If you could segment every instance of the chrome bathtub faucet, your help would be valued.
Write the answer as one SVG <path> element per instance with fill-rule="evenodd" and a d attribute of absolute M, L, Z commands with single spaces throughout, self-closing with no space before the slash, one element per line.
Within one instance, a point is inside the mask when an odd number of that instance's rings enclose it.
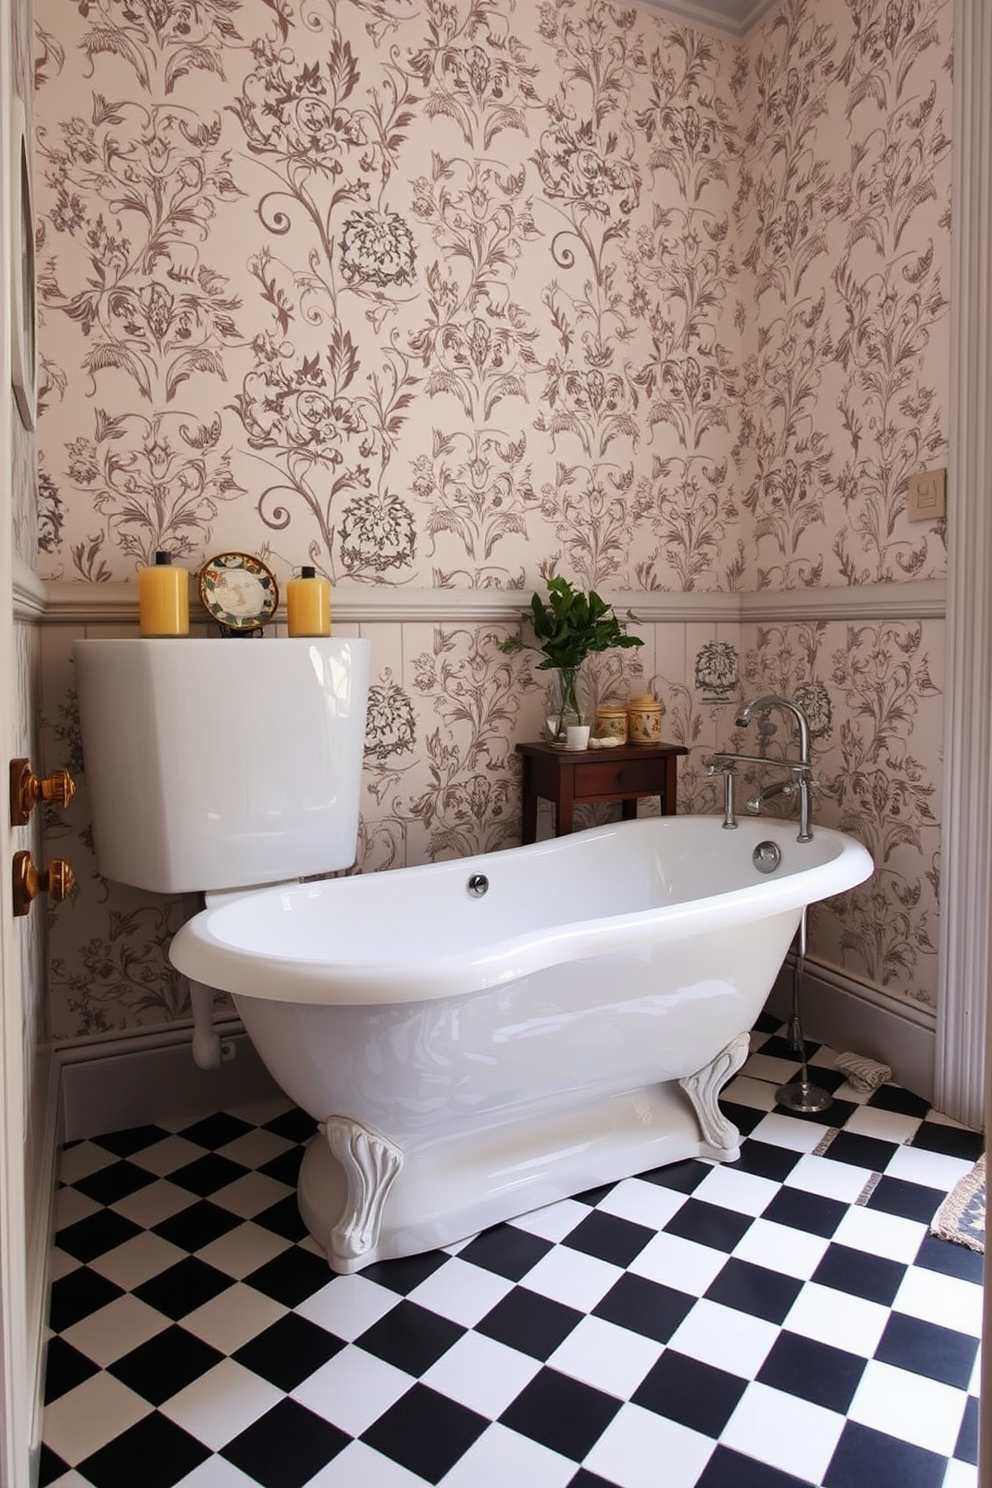
<path fill-rule="evenodd" d="M 747 801 L 747 810 L 758 814 L 765 800 L 780 794 L 790 797 L 798 791 L 800 805 L 799 842 L 812 840 L 812 779 L 811 736 L 808 721 L 802 709 L 791 700 L 775 695 L 767 695 L 745 704 L 738 712 L 734 724 L 739 728 L 746 728 L 753 717 L 766 718 L 771 709 L 778 709 L 792 717 L 796 725 L 799 743 L 798 758 L 775 759 L 767 756 L 720 751 L 707 760 L 708 774 L 722 773 L 724 777 L 724 829 L 732 829 L 737 826 L 733 793 L 737 764 L 748 764 L 776 767 L 788 771 L 793 779 L 770 785 Z"/>

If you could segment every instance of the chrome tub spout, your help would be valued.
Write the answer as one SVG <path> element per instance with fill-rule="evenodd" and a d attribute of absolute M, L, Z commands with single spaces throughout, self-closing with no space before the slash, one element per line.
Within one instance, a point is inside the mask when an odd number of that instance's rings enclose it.
<path fill-rule="evenodd" d="M 811 737 L 808 721 L 801 707 L 790 700 L 777 695 L 766 695 L 748 703 L 740 709 L 735 720 L 737 728 L 746 728 L 754 715 L 765 716 L 773 709 L 786 713 L 793 719 L 798 733 L 799 755 L 797 760 L 766 761 L 768 763 L 778 763 L 792 771 L 794 785 L 798 788 L 800 800 L 800 819 L 799 842 L 810 841 L 812 837 L 812 780 Z M 761 803 L 759 798 L 758 811 Z"/>

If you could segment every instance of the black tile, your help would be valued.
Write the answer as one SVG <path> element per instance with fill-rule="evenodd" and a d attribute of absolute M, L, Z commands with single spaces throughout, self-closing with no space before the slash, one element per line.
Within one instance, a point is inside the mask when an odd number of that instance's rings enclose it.
<path fill-rule="evenodd" d="M 518 1281 L 545 1255 L 553 1248 L 552 1243 L 513 1225 L 501 1224 L 481 1233 L 459 1252 L 460 1259 L 500 1275 L 511 1281 Z"/>
<path fill-rule="evenodd" d="M 418 1378 L 425 1372 L 465 1334 L 465 1328 L 405 1298 L 354 1340 L 361 1348 L 413 1376 Z"/>
<path fill-rule="evenodd" d="M 942 1488 L 947 1462 L 944 1457 L 848 1420 L 843 1430 L 823 1481 L 824 1488 Z"/>
<path fill-rule="evenodd" d="M 977 1466 L 978 1458 L 978 1443 L 980 1419 L 980 1407 L 978 1397 L 969 1396 L 966 1405 L 953 1455 L 955 1459 Z"/>
<path fill-rule="evenodd" d="M 764 1041 L 757 1052 L 762 1056 L 767 1056 L 795 1065 L 797 1075 L 801 1056 L 798 1050 L 793 1050 L 785 1033 L 774 1033 Z M 805 1043 L 805 1049 L 807 1061 L 812 1060 L 822 1046 L 807 1039 Z"/>
<path fill-rule="evenodd" d="M 635 1275 L 628 1274 L 620 1278 L 593 1309 L 593 1315 L 629 1330 L 666 1344 L 699 1299 L 695 1297 Z"/>
<path fill-rule="evenodd" d="M 924 1235 L 914 1261 L 917 1266 L 980 1285 L 983 1281 L 984 1269 L 984 1255 L 958 1243 L 948 1241 L 929 1234 Z"/>
<path fill-rule="evenodd" d="M 296 1194 L 294 1193 L 279 1201 L 261 1213 L 252 1217 L 254 1223 L 294 1243 L 298 1243 L 306 1238 L 308 1232 L 300 1214 Z"/>
<path fill-rule="evenodd" d="M 65 1462 L 53 1451 L 46 1444 L 42 1443 L 39 1456 L 38 1475 L 38 1488 L 48 1488 L 60 1478 L 70 1471 L 69 1464 Z"/>
<path fill-rule="evenodd" d="M 436 1250 L 411 1257 L 374 1263 L 363 1270 L 363 1276 L 401 1295 L 407 1295 L 450 1260 L 446 1252 Z"/>
<path fill-rule="evenodd" d="M 288 1393 L 345 1347 L 345 1342 L 332 1333 L 293 1313 L 288 1313 L 236 1351 L 232 1357 L 245 1368 Z"/>
<path fill-rule="evenodd" d="M 567 1247 L 622 1267 L 628 1266 L 652 1239 L 655 1231 L 644 1226 L 595 1209 L 568 1234 L 562 1243 Z"/>
<path fill-rule="evenodd" d="M 615 1484 L 585 1469 L 581 1468 L 569 1481 L 568 1488 L 615 1488 Z"/>
<path fill-rule="evenodd" d="M 298 1107 L 293 1107 L 262 1124 L 262 1128 L 287 1140 L 305 1145 L 315 1134 L 317 1126 L 315 1119 Z"/>
<path fill-rule="evenodd" d="M 189 1256 L 134 1288 L 132 1293 L 144 1302 L 176 1322 L 233 1285 L 232 1278 L 194 1256 Z"/>
<path fill-rule="evenodd" d="M 119 1160 L 76 1181 L 72 1186 L 97 1203 L 111 1205 L 158 1180 L 156 1175 L 125 1160 Z"/>
<path fill-rule="evenodd" d="M 205 1198 L 210 1195 L 217 1195 L 219 1191 L 251 1171 L 246 1167 L 214 1152 L 211 1152 L 168 1174 L 169 1182 Z"/>
<path fill-rule="evenodd" d="M 80 1261 L 89 1262 L 122 1244 L 141 1232 L 141 1227 L 110 1209 L 104 1208 L 57 1232 L 55 1239 L 59 1248 Z"/>
<path fill-rule="evenodd" d="M 860 1107 L 855 1103 L 834 1097 L 827 1109 L 816 1112 L 805 1112 L 793 1110 L 779 1101 L 773 1109 L 776 1114 L 785 1115 L 792 1119 L 817 1126 L 841 1130 Z M 833 1082 L 828 1071 L 817 1068 L 809 1071 L 810 1083 L 819 1088 L 831 1093 Z"/>
<path fill-rule="evenodd" d="M 893 1312 L 888 1319 L 874 1356 L 878 1360 L 963 1390 L 967 1390 L 978 1348 L 978 1339 L 899 1312 Z"/>
<path fill-rule="evenodd" d="M 696 1159 L 687 1159 L 638 1174 L 639 1179 L 688 1195 L 695 1190 L 711 1170 L 711 1165 Z"/>
<path fill-rule="evenodd" d="M 922 1121 L 911 1143 L 913 1147 L 975 1162 L 984 1150 L 984 1138 L 982 1134 L 938 1122 Z"/>
<path fill-rule="evenodd" d="M 866 1359 L 813 1339 L 783 1330 L 780 1334 L 757 1374 L 757 1380 L 788 1395 L 801 1398 L 842 1415 L 846 1413 L 866 1367 Z"/>
<path fill-rule="evenodd" d="M 613 1190 L 616 1186 L 616 1182 L 610 1182 L 583 1191 L 572 1196 L 575 1202 L 580 1202 L 593 1207 L 602 1202 Z"/>
<path fill-rule="evenodd" d="M 818 1284 L 886 1306 L 890 1306 L 906 1274 L 906 1268 L 904 1264 L 835 1243 L 828 1247 L 810 1279 Z"/>
<path fill-rule="evenodd" d="M 771 1466 L 722 1446 L 718 1445 L 696 1483 L 696 1488 L 809 1488 L 809 1480 L 797 1478 Z"/>
<path fill-rule="evenodd" d="M 826 1149 L 824 1156 L 828 1159 L 863 1168 L 871 1172 L 883 1173 L 899 1148 L 899 1144 L 890 1142 L 856 1133 L 841 1130 Z"/>
<path fill-rule="evenodd" d="M 781 1323 L 791 1308 L 804 1284 L 799 1280 L 735 1258 L 730 1258 L 705 1293 L 707 1299 L 720 1303 L 737 1311 L 762 1318 L 773 1323 Z"/>
<path fill-rule="evenodd" d="M 756 1033 L 763 1033 L 770 1036 L 778 1033 L 784 1027 L 782 1018 L 777 1015 L 764 1009 L 751 1026 Z M 753 1047 L 760 1048 L 764 1045 L 756 1039 L 753 1043 Z"/>
<path fill-rule="evenodd" d="M 517 1396 L 500 1418 L 501 1424 L 577 1462 L 587 1455 L 623 1404 L 619 1399 L 551 1369 L 542 1369 Z"/>
<path fill-rule="evenodd" d="M 305 1148 L 295 1145 L 262 1164 L 256 1171 L 295 1190 L 297 1186 Z"/>
<path fill-rule="evenodd" d="M 244 1278 L 245 1283 L 288 1307 L 295 1307 L 333 1280 L 334 1276 L 325 1257 L 295 1245 L 281 1253 Z"/>
<path fill-rule="evenodd" d="M 866 1203 L 866 1207 L 900 1217 L 929 1224 L 946 1195 L 941 1190 L 895 1178 L 883 1176 L 873 1190 Z"/>
<path fill-rule="evenodd" d="M 719 1251 L 730 1252 L 736 1247 L 753 1222 L 753 1216 L 738 1213 L 727 1208 L 690 1197 L 681 1206 L 663 1228 L 665 1233 L 669 1233 Z"/>
<path fill-rule="evenodd" d="M 719 1437 L 747 1387 L 748 1380 L 667 1348 L 631 1397 L 633 1403 L 715 1440 Z"/>
<path fill-rule="evenodd" d="M 734 1172 L 743 1172 L 778 1182 L 783 1182 L 801 1159 L 803 1153 L 751 1138 L 742 1144 L 740 1159 L 731 1165 Z"/>
<path fill-rule="evenodd" d="M 221 1362 L 225 1355 L 181 1327 L 173 1325 L 143 1343 L 108 1367 L 108 1372 L 153 1405 L 159 1406 Z"/>
<path fill-rule="evenodd" d="M 739 1131 L 744 1138 L 749 1138 L 750 1134 L 754 1129 L 764 1118 L 767 1113 L 765 1110 L 724 1099 L 720 1099 L 718 1103 L 720 1110 L 726 1117 Z"/>
<path fill-rule="evenodd" d="M 59 1333 L 123 1295 L 124 1289 L 83 1265 L 53 1282 L 50 1292 L 49 1324 L 54 1333 Z"/>
<path fill-rule="evenodd" d="M 540 1360 L 544 1361 L 584 1317 L 582 1312 L 518 1286 L 497 1304 L 476 1326 L 476 1331 Z"/>
<path fill-rule="evenodd" d="M 100 1372 L 99 1366 L 61 1337 L 55 1336 L 47 1344 L 44 1401 L 48 1405 L 95 1374 Z"/>
<path fill-rule="evenodd" d="M 101 1135 L 91 1139 L 92 1143 L 114 1153 L 118 1157 L 128 1157 L 137 1152 L 155 1145 L 171 1135 L 167 1130 L 156 1125 L 145 1125 Z"/>
<path fill-rule="evenodd" d="M 240 1217 L 221 1207 L 204 1200 L 193 1201 L 186 1207 L 152 1227 L 154 1233 L 179 1248 L 191 1253 L 199 1250 L 237 1227 L 243 1222 Z"/>
<path fill-rule="evenodd" d="M 217 1113 L 201 1119 L 182 1129 L 178 1134 L 186 1140 L 211 1150 L 215 1150 L 256 1129 L 254 1126 L 229 1113 Z"/>
<path fill-rule="evenodd" d="M 909 1116 L 922 1118 L 926 1116 L 930 1109 L 928 1101 L 898 1086 L 885 1083 L 872 1093 L 865 1104 L 869 1107 Z"/>
<path fill-rule="evenodd" d="M 807 1232 L 827 1238 L 831 1237 L 848 1211 L 848 1206 L 840 1201 L 801 1189 L 784 1185 L 762 1212 L 762 1218 L 790 1228 Z"/>
<path fill-rule="evenodd" d="M 79 1473 L 96 1488 L 121 1488 L 125 1485 L 140 1484 L 142 1488 L 172 1488 L 211 1455 L 208 1448 L 158 1412 L 152 1412 L 79 1464 Z"/>
<path fill-rule="evenodd" d="M 416 1384 L 366 1430 L 360 1438 L 365 1444 L 435 1485 L 469 1449 L 490 1423 L 484 1417 L 420 1384 Z"/>
<path fill-rule="evenodd" d="M 264 1488 L 300 1488 L 345 1448 L 351 1438 L 335 1426 L 290 1399 L 284 1399 L 225 1446 L 219 1455 L 239 1468 Z"/>

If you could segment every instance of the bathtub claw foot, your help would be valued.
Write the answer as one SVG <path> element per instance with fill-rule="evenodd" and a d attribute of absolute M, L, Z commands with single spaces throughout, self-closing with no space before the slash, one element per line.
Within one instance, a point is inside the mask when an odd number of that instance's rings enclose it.
<path fill-rule="evenodd" d="M 347 1187 L 347 1195 L 342 1214 L 330 1232 L 328 1249 L 332 1259 L 348 1269 L 377 1244 L 383 1207 L 390 1188 L 403 1163 L 403 1152 L 380 1134 L 349 1118 L 333 1116 L 318 1127 L 343 1170 Z"/>
<path fill-rule="evenodd" d="M 740 1130 L 721 1112 L 718 1103 L 719 1093 L 744 1062 L 749 1051 L 749 1034 L 745 1031 L 737 1036 L 717 1054 L 709 1064 L 678 1082 L 691 1101 L 705 1142 L 713 1149 L 711 1156 L 724 1161 L 734 1161 L 739 1155 Z"/>

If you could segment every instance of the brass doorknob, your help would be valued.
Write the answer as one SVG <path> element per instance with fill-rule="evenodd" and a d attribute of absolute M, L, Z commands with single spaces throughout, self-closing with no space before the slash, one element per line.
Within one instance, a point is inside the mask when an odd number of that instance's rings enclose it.
<path fill-rule="evenodd" d="M 61 902 L 70 895 L 75 887 L 75 877 L 67 860 L 58 857 L 51 860 L 44 870 L 39 870 L 34 863 L 30 851 L 22 850 L 14 854 L 12 869 L 13 911 L 15 916 L 27 915 L 33 901 L 39 894 L 46 894 L 55 902 Z"/>
<path fill-rule="evenodd" d="M 10 818 L 12 827 L 27 824 L 32 809 L 39 800 L 46 800 L 54 809 L 64 810 L 74 797 L 76 788 L 74 780 L 67 769 L 56 769 L 48 777 L 41 779 L 32 769 L 29 759 L 15 759 L 10 764 Z"/>

